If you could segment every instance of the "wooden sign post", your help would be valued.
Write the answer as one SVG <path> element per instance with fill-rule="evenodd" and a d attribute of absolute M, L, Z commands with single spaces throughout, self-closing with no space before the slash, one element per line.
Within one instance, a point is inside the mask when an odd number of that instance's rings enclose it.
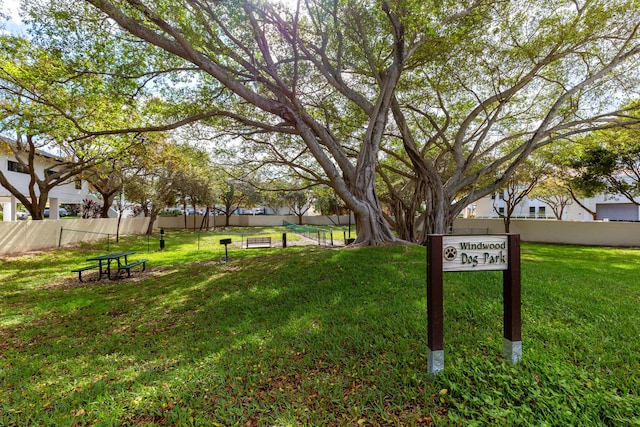
<path fill-rule="evenodd" d="M 521 280 L 520 257 L 520 236 L 512 234 L 505 235 L 459 236 L 428 235 L 427 240 L 427 306 L 428 328 L 428 371 L 436 374 L 444 369 L 443 310 L 443 272 L 452 271 L 474 271 L 503 270 L 503 279 L 504 357 L 513 363 L 519 362 L 522 357 L 521 330 Z"/>

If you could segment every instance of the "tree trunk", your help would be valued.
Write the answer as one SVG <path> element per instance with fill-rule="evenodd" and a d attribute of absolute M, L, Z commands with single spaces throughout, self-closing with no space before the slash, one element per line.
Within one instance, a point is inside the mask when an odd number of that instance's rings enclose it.
<path fill-rule="evenodd" d="M 132 34 L 172 54 L 189 61 L 215 79 L 240 98 L 261 110 L 279 117 L 296 128 L 297 133 L 303 138 L 312 155 L 324 170 L 336 191 L 355 213 L 358 233 L 356 244 L 375 245 L 398 242 L 382 214 L 381 207 L 375 193 L 375 169 L 380 142 L 384 134 L 391 101 L 402 72 L 406 55 L 404 19 L 384 1 L 382 6 L 392 28 L 393 44 L 392 56 L 393 62 L 383 70 L 376 70 L 379 75 L 379 94 L 374 104 L 334 76 L 327 79 L 330 84 L 362 109 L 369 117 L 369 124 L 358 155 L 357 165 L 354 169 L 351 160 L 351 150 L 346 150 L 313 113 L 307 114 L 303 103 L 296 99 L 296 87 L 283 89 L 280 84 L 269 84 L 253 89 L 253 85 L 245 84 L 245 76 L 259 70 L 273 70 L 277 68 L 270 64 L 271 58 L 266 33 L 271 29 L 262 27 L 253 6 L 248 2 L 242 2 L 241 6 L 246 14 L 245 24 L 254 30 L 257 44 L 265 61 L 253 66 L 249 60 L 236 71 L 226 62 L 208 54 L 212 46 L 217 46 L 218 40 L 207 46 L 206 53 L 201 53 L 199 44 L 189 45 L 187 40 L 191 37 L 183 38 L 178 27 L 162 19 L 161 12 L 157 17 L 152 6 L 148 12 L 153 22 L 153 31 L 137 18 L 138 9 L 134 7 L 136 19 L 132 19 L 125 8 L 119 9 L 114 3 L 97 0 L 87 0 Z M 325 66 L 322 59 L 317 62 L 310 60 L 320 68 L 320 72 L 330 76 L 342 67 Z M 297 40 L 293 43 L 293 49 L 309 50 L 308 44 Z M 233 31 L 233 27 L 223 27 L 222 31 Z M 376 61 L 372 56 L 368 58 L 372 64 Z M 274 81 L 280 81 L 280 76 L 274 76 Z M 163 30 L 155 31 L 156 24 Z M 272 92 L 265 93 L 263 87 Z"/>
<path fill-rule="evenodd" d="M 98 191 L 102 197 L 103 203 L 101 211 L 101 218 L 109 218 L 109 211 L 114 201 L 117 190 L 113 191 L 109 191 L 105 192 L 101 191 Z"/>
<path fill-rule="evenodd" d="M 452 213 L 451 203 L 446 196 L 444 188 L 440 188 L 437 192 L 433 188 L 429 188 L 425 200 L 425 207 L 424 222 L 422 227 L 423 231 L 419 243 L 425 246 L 428 234 L 446 234 L 453 223 L 454 216 L 458 213 Z"/>
<path fill-rule="evenodd" d="M 414 179 L 412 185 L 405 185 L 399 192 L 394 186 L 391 180 L 382 172 L 380 175 L 387 185 L 388 191 L 388 198 L 386 202 L 390 207 L 393 213 L 393 218 L 387 218 L 389 222 L 400 239 L 412 242 L 418 242 L 423 237 L 418 235 L 420 230 L 420 225 L 424 223 L 424 213 L 419 215 L 420 208 L 423 206 L 423 202 L 427 193 L 427 188 L 425 181 L 421 179 Z"/>
<path fill-rule="evenodd" d="M 380 204 L 375 192 L 375 188 L 359 187 L 366 190 L 365 195 L 357 188 L 354 189 L 354 194 L 359 195 L 357 205 L 352 207 L 354 213 L 357 236 L 354 244 L 364 246 L 374 246 L 392 243 L 408 243 L 399 239 L 395 236 L 388 223 L 384 218 Z"/>
<path fill-rule="evenodd" d="M 510 215 L 508 215 L 503 217 L 504 227 L 505 233 L 510 233 L 510 227 L 511 219 Z"/>
<path fill-rule="evenodd" d="M 183 203 L 183 210 L 184 228 L 186 231 L 187 227 L 187 213 L 186 208 L 187 210 L 187 204 L 185 203 Z"/>
<path fill-rule="evenodd" d="M 118 216 L 117 226 L 116 233 L 116 243 L 119 243 L 119 236 L 121 221 L 123 214 L 123 209 L 120 209 Z"/>
<path fill-rule="evenodd" d="M 29 196 L 25 195 L 10 183 L 3 173 L 0 170 L 0 185 L 8 190 L 30 213 L 32 220 L 44 220 L 43 211 L 48 197 L 49 191 L 48 187 L 37 182 L 37 179 L 33 173 L 30 181 L 29 190 Z M 39 196 L 34 189 L 34 185 L 37 185 L 39 190 Z"/>
<path fill-rule="evenodd" d="M 209 228 L 209 217 L 210 219 L 209 212 L 209 207 L 207 207 L 204 212 L 200 227 L 200 231 L 204 230 L 202 229 L 208 230 Z"/>
<path fill-rule="evenodd" d="M 365 209 L 367 213 L 358 212 L 354 210 L 357 236 L 355 244 L 365 246 L 381 245 L 391 243 L 400 243 L 401 241 L 394 235 L 389 226 L 382 216 L 380 212 L 370 208 Z"/>
<path fill-rule="evenodd" d="M 157 218 L 157 212 L 154 208 L 150 213 L 149 217 L 150 219 L 147 230 L 146 234 L 149 235 L 153 234 L 152 233 L 154 224 Z"/>
<path fill-rule="evenodd" d="M 417 209 L 412 205 L 408 206 L 401 200 L 394 200 L 391 209 L 393 216 L 389 216 L 385 215 L 386 220 L 392 227 L 399 239 L 411 242 L 418 242 L 418 236 L 417 225 L 421 223 L 422 219 L 416 219 L 417 215 Z"/>
<path fill-rule="evenodd" d="M 566 188 L 568 189 L 572 199 L 582 208 L 588 213 L 592 216 L 592 220 L 597 220 L 597 212 L 590 209 L 584 204 L 583 204 L 574 192 L 570 185 Z"/>

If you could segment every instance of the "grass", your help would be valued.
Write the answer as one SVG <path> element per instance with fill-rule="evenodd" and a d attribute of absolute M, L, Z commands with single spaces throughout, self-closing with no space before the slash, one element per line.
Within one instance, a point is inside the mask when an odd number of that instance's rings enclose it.
<path fill-rule="evenodd" d="M 194 250 L 196 236 L 186 233 L 169 240 L 165 251 L 145 253 L 149 268 L 128 280 L 79 283 L 70 270 L 103 247 L 93 245 L 3 259 L 0 279 L 0 425 L 247 425 L 376 425 L 640 425 L 640 290 L 638 250 L 525 244 L 523 248 L 523 362 L 513 366 L 502 359 L 502 323 L 501 276 L 499 272 L 450 273 L 445 276 L 445 371 L 434 378 L 426 370 L 425 252 L 423 247 L 390 247 L 343 250 L 300 247 L 230 251 L 230 263 L 220 262 L 224 249 L 213 244 Z M 124 239 L 119 248 L 147 251 L 146 241 Z"/>

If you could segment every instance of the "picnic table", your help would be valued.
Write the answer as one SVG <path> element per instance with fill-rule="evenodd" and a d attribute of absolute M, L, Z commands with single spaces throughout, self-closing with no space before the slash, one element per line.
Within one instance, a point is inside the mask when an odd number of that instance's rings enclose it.
<path fill-rule="evenodd" d="M 72 270 L 72 272 L 77 272 L 79 276 L 79 280 L 82 281 L 82 272 L 92 269 L 98 269 L 99 271 L 98 280 L 101 280 L 103 276 L 107 276 L 110 279 L 114 279 L 118 278 L 120 273 L 126 271 L 127 273 L 127 277 L 130 277 L 130 269 L 136 266 L 142 265 L 142 271 L 145 271 L 147 259 L 142 259 L 130 262 L 128 260 L 128 256 L 137 253 L 134 251 L 125 251 L 100 255 L 88 258 L 87 261 L 97 261 L 98 263 L 82 267 Z M 116 262 L 117 268 L 115 276 L 112 276 L 111 271 L 111 263 L 115 261 Z"/>

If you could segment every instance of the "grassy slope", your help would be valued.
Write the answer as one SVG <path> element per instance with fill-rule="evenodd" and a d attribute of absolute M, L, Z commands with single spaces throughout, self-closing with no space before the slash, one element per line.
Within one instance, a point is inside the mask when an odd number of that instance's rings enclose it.
<path fill-rule="evenodd" d="M 146 254 L 151 269 L 125 281 L 82 284 L 68 272 L 92 253 L 91 249 L 65 250 L 3 260 L 0 277 L 0 425 L 156 424 L 161 425 L 429 425 L 488 425 L 640 425 L 640 315 L 639 251 L 538 245 L 523 246 L 523 362 L 513 367 L 502 359 L 501 275 L 497 272 L 449 274 L 445 276 L 445 372 L 435 378 L 426 373 L 425 248 L 392 247 L 351 250 L 326 250 L 309 248 L 233 251 L 231 263 L 220 263 L 221 250 L 180 250 L 177 244 L 168 251 Z"/>

